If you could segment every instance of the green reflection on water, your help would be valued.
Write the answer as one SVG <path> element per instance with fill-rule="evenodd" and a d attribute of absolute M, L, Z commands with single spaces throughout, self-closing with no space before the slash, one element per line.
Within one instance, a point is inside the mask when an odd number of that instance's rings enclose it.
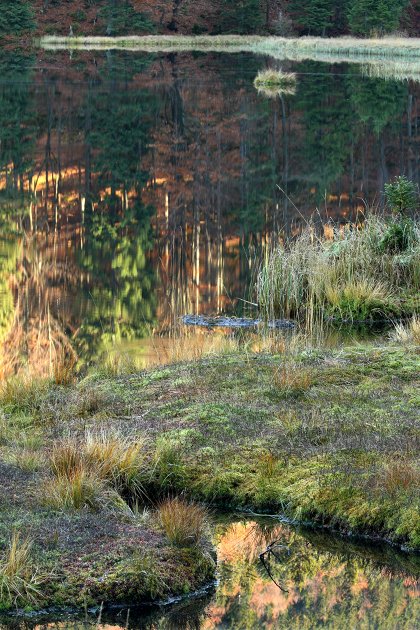
<path fill-rule="evenodd" d="M 416 182 L 420 177 L 416 128 L 419 85 L 364 77 L 360 67 L 309 62 L 292 65 L 298 76 L 296 93 L 268 100 L 255 92 L 252 81 L 265 59 L 248 54 L 228 55 L 151 55 L 110 51 L 103 53 L 55 53 L 38 60 L 28 52 L 0 51 L 0 264 L 2 337 L 14 338 L 13 321 L 19 323 L 23 351 L 13 361 L 13 371 L 33 359 L 30 336 L 38 325 L 44 338 L 47 318 L 54 319 L 54 347 L 62 343 L 78 354 L 82 365 L 95 361 L 114 344 L 127 342 L 135 354 L 135 343 L 150 337 L 152 329 L 170 333 L 178 316 L 188 312 L 214 313 L 235 308 L 236 298 L 249 298 L 252 261 L 280 237 L 293 235 L 314 212 L 320 223 L 330 216 L 340 221 L 351 220 L 364 204 L 379 198 L 385 180 L 401 170 Z"/>

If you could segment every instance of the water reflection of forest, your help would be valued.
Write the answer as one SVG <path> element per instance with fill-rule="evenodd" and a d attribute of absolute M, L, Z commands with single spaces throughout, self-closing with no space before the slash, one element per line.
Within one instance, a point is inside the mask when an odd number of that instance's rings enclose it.
<path fill-rule="evenodd" d="M 362 77 L 361 71 L 307 61 L 296 66 L 299 77 L 297 93 L 269 101 L 256 94 L 251 81 L 266 60 L 248 55 L 167 55 L 161 56 L 107 53 L 44 56 L 38 59 L 19 53 L 0 53 L 0 193 L 1 221 L 0 260 L 0 337 L 3 341 L 0 372 L 15 372 L 23 363 L 34 363 L 38 372 L 47 371 L 55 352 L 75 352 L 86 360 L 96 358 L 106 346 L 120 339 L 136 339 L 171 328 L 180 312 L 215 312 L 232 307 L 235 298 L 245 296 L 253 254 L 295 230 L 313 214 L 320 224 L 328 217 L 346 221 L 365 209 L 364 202 L 381 202 L 379 193 L 390 176 L 401 172 L 419 182 L 420 140 L 417 84 Z"/>
<path fill-rule="evenodd" d="M 99 625 L 92 616 L 86 623 L 74 621 L 54 623 L 54 613 L 45 623 L 39 622 L 36 628 L 87 627 L 152 630 L 156 628 L 202 630 L 222 629 L 287 628 L 301 629 L 324 628 L 338 629 L 351 628 L 374 628 L 414 630 L 420 613 L 420 571 L 419 558 L 410 554 L 404 554 L 387 545 L 369 544 L 349 539 L 344 540 L 316 529 L 299 530 L 270 519 L 247 520 L 237 517 L 224 520 L 215 525 L 214 538 L 218 554 L 218 579 L 215 590 L 182 600 L 173 605 L 153 608 L 110 611 L 104 610 Z M 272 541 L 278 541 L 277 557 L 270 562 L 271 578 L 258 558 Z M 274 583 L 273 578 L 282 583 L 282 590 Z M 34 628 L 30 621 L 23 627 Z"/>
<path fill-rule="evenodd" d="M 256 627 L 312 628 L 316 627 L 339 628 L 414 628 L 419 612 L 420 599 L 419 564 L 415 557 L 411 566 L 408 557 L 401 556 L 393 550 L 379 547 L 354 544 L 314 531 L 298 532 L 287 526 L 264 522 L 238 521 L 220 529 L 218 540 L 218 554 L 220 565 L 220 585 L 214 601 L 207 612 L 208 620 L 201 627 L 247 628 Z M 271 579 L 259 560 L 259 555 L 272 541 L 278 541 L 276 557 L 270 563 Z M 272 578 L 282 585 L 284 590 L 279 589 Z"/>

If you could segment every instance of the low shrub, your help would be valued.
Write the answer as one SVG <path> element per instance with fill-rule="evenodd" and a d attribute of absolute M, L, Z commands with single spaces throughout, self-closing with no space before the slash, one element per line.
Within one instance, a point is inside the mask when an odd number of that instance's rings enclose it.
<path fill-rule="evenodd" d="M 418 185 L 408 179 L 404 176 L 399 176 L 392 182 L 385 184 L 385 195 L 387 203 L 392 212 L 402 215 L 415 210 L 418 208 L 420 201 L 419 190 Z"/>
<path fill-rule="evenodd" d="M 418 241 L 414 223 L 411 219 L 403 217 L 396 221 L 392 221 L 387 225 L 386 229 L 379 242 L 378 246 L 380 251 L 385 253 L 396 254 L 407 251 L 408 249 L 417 245 Z"/>

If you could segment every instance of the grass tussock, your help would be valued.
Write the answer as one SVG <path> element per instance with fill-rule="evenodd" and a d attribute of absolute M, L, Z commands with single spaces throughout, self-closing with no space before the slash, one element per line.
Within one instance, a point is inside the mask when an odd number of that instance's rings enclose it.
<path fill-rule="evenodd" d="M 420 316 L 414 315 L 408 323 L 397 323 L 393 331 L 390 336 L 392 340 L 404 344 L 413 344 L 420 347 Z"/>
<path fill-rule="evenodd" d="M 33 561 L 31 554 L 31 542 L 27 539 L 22 540 L 18 532 L 14 532 L 11 537 L 8 548 L 0 559 L 0 602 L 10 605 L 31 605 L 35 604 L 41 600 L 41 592 L 40 588 L 45 579 L 39 572 Z"/>
<path fill-rule="evenodd" d="M 97 508 L 105 498 L 116 497 L 113 493 L 135 495 L 141 494 L 143 490 L 141 479 L 143 461 L 143 443 L 138 440 L 128 440 L 117 434 L 101 431 L 96 433 L 88 432 L 82 440 L 68 439 L 54 445 L 50 455 L 50 469 L 52 474 L 45 484 L 43 489 L 46 502 L 57 509 L 80 509 L 84 507 Z"/>
<path fill-rule="evenodd" d="M 261 93 L 269 97 L 274 98 L 282 94 L 294 94 L 296 90 L 296 74 L 273 69 L 266 69 L 259 72 L 254 81 L 254 87 Z"/>
<path fill-rule="evenodd" d="M 394 494 L 399 492 L 406 491 L 410 488 L 416 488 L 420 487 L 420 470 L 414 466 L 411 462 L 403 460 L 396 460 L 387 465 L 384 470 L 380 482 L 389 494 Z"/>
<path fill-rule="evenodd" d="M 67 386 L 71 384 L 75 381 L 76 377 L 77 358 L 75 353 L 67 353 L 63 350 L 60 351 L 52 367 L 52 373 L 54 384 L 61 386 Z"/>
<path fill-rule="evenodd" d="M 289 398 L 296 398 L 305 394 L 310 389 L 314 382 L 313 372 L 307 368 L 288 362 L 274 370 L 273 379 L 273 385 L 275 390 L 280 397 Z"/>
<path fill-rule="evenodd" d="M 15 465 L 21 469 L 27 472 L 34 472 L 42 469 L 44 465 L 45 461 L 43 454 L 39 452 L 23 447 L 24 448 L 15 447 L 10 456 L 11 463 Z"/>
<path fill-rule="evenodd" d="M 368 319 L 377 313 L 379 316 L 383 315 L 383 307 L 391 301 L 391 293 L 384 283 L 367 278 L 363 278 L 359 280 L 349 280 L 339 284 L 325 287 L 325 297 L 332 313 L 343 320 L 352 320 L 356 314 L 359 319 L 364 320 Z"/>
<path fill-rule="evenodd" d="M 104 486 L 101 480 L 90 471 L 83 468 L 79 468 L 66 475 L 50 477 L 44 484 L 42 489 L 45 503 L 54 509 L 61 510 L 72 509 L 79 510 L 86 507 L 97 510 L 104 496 Z"/>
<path fill-rule="evenodd" d="M 30 375 L 19 375 L 19 377 L 13 377 L 0 383 L 0 406 L 4 408 L 7 412 L 20 413 L 27 413 L 32 414 L 36 412 L 42 402 L 50 384 L 48 380 L 32 378 Z"/>
<path fill-rule="evenodd" d="M 399 231 L 400 224 L 397 218 L 388 221 L 372 216 L 361 225 L 340 228 L 332 226 L 326 236 L 318 237 L 310 225 L 300 236 L 290 243 L 278 246 L 268 253 L 259 270 L 256 286 L 257 299 L 263 316 L 270 320 L 276 317 L 295 318 L 305 322 L 308 328 L 329 316 L 353 321 L 384 318 L 406 314 L 411 309 L 415 310 L 415 297 L 420 291 L 420 230 L 418 224 L 411 222 L 409 231 L 404 229 L 403 238 L 394 238 Z"/>
<path fill-rule="evenodd" d="M 207 527 L 208 515 L 206 509 L 197 504 L 189 502 L 182 498 L 176 497 L 165 501 L 158 507 L 158 517 L 162 527 L 169 541 L 174 545 L 180 547 L 189 547 L 197 545 L 203 540 Z"/>
<path fill-rule="evenodd" d="M 142 485 L 140 481 L 141 473 L 144 462 L 144 445 L 142 440 L 130 440 L 117 434 L 112 434 L 102 431 L 97 433 L 87 432 L 86 441 L 83 448 L 83 455 L 89 467 L 93 468 L 101 478 L 109 482 L 117 492 L 127 492 L 138 494 L 142 492 Z"/>
<path fill-rule="evenodd" d="M 98 370 L 98 375 L 105 377 L 111 378 L 126 375 L 135 374 L 141 371 L 142 367 L 139 361 L 124 352 L 124 354 L 108 353 Z"/>

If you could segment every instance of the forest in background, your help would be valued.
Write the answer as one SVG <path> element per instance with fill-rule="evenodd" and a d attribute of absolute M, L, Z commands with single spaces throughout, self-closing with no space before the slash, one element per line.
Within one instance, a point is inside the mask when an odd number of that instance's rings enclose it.
<path fill-rule="evenodd" d="M 420 0 L 211 0 L 109 0 L 2 0 L 0 16 L 0 38 L 32 31 L 38 35 L 62 34 L 87 35 L 164 34 L 172 33 L 187 34 L 272 34 L 281 36 L 300 35 L 335 36 L 339 35 L 376 36 L 397 32 L 411 36 L 420 35 Z"/>

